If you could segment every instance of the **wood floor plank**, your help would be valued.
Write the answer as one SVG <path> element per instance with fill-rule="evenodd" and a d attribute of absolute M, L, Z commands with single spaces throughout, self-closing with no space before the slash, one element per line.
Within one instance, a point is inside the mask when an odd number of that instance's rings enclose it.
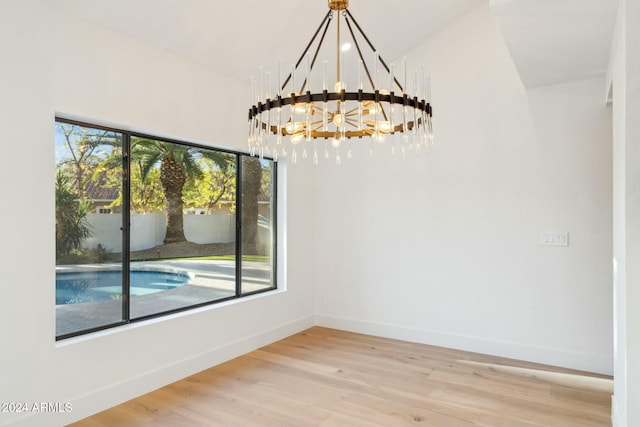
<path fill-rule="evenodd" d="M 219 365 L 75 423 L 72 427 L 131 426 L 203 427 L 232 426 L 381 426 L 569 426 L 610 427 L 611 381 L 609 377 L 508 359 L 318 327 L 315 327 Z"/>

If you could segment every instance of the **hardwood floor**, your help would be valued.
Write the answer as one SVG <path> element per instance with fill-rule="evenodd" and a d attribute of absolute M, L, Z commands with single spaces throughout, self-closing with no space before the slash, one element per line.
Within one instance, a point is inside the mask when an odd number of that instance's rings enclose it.
<path fill-rule="evenodd" d="M 512 360 L 323 328 L 315 327 L 75 423 L 72 427 L 155 426 L 187 427 L 208 426 L 567 426 L 610 426 L 611 378 Z"/>

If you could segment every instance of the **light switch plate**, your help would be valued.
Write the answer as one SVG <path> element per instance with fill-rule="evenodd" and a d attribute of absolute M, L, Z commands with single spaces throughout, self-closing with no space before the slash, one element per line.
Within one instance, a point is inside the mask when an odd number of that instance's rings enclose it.
<path fill-rule="evenodd" d="M 542 232 L 540 238 L 540 245 L 547 246 L 569 246 L 569 232 Z"/>

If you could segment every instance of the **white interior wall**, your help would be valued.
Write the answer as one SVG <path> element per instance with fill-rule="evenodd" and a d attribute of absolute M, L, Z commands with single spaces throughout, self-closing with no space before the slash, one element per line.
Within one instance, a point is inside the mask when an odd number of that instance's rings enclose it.
<path fill-rule="evenodd" d="M 71 402 L 72 413 L 0 413 L 0 425 L 63 425 L 313 325 L 312 286 L 309 244 L 313 201 L 310 197 L 313 181 L 306 169 L 281 170 L 286 189 L 296 197 L 281 193 L 287 227 L 280 230 L 289 250 L 280 257 L 280 286 L 286 270 L 288 291 L 269 294 L 244 300 L 55 343 L 55 300 L 53 283 L 55 271 L 54 208 L 54 113 L 59 113 L 146 131 L 151 133 L 240 149 L 245 149 L 245 98 L 248 88 L 244 82 L 215 75 L 201 67 L 94 26 L 90 22 L 69 16 L 33 0 L 0 2 L 0 121 L 4 161 L 0 173 L 3 251 L 0 260 L 0 327 L 2 339 L 0 354 L 0 402 Z"/>
<path fill-rule="evenodd" d="M 612 402 L 612 417 L 614 427 L 636 426 L 640 420 L 640 338 L 637 333 L 640 319 L 640 265 L 637 261 L 640 256 L 640 167 L 640 145 L 640 124 L 637 119 L 640 115 L 640 29 L 637 25 L 640 19 L 640 3 L 631 1 L 620 0 L 618 17 L 611 56 L 609 73 L 612 85 L 613 114 L 614 180 L 614 263 L 615 267 L 614 282 L 615 310 L 614 315 L 615 333 L 614 358 L 614 394 Z"/>
<path fill-rule="evenodd" d="M 415 65 L 424 63 L 432 78 L 436 146 L 425 156 L 404 160 L 390 157 L 388 145 L 376 147 L 374 160 L 369 159 L 366 150 L 358 150 L 348 166 L 322 165 L 316 171 L 316 310 L 318 323 L 329 326 L 604 373 L 612 372 L 611 110 L 603 104 L 604 78 L 524 91 L 488 5 L 482 5 L 407 55 Z M 569 247 L 540 246 L 539 239 L 542 231 L 570 232 Z"/>
<path fill-rule="evenodd" d="M 321 164 L 312 177 L 304 165 L 287 168 L 286 227 L 287 252 L 280 259 L 288 279 L 288 292 L 87 337 L 56 345 L 52 279 L 54 269 L 53 116 L 58 112 L 205 143 L 244 148 L 244 137 L 231 130 L 236 125 L 243 129 L 245 84 L 214 75 L 199 67 L 44 7 L 34 0 L 0 3 L 0 95 L 0 125 L 3 129 L 4 153 L 6 161 L 0 171 L 5 241 L 9 248 L 0 260 L 2 343 L 0 401 L 72 401 L 73 413 L 31 416 L 0 414 L 0 425 L 62 425 L 310 325 L 314 288 L 319 324 L 602 372 L 611 372 L 611 132 L 609 114 L 601 99 L 603 81 L 596 79 L 524 92 L 488 7 L 481 7 L 408 55 L 417 64 L 425 63 L 433 78 L 437 146 L 425 157 L 400 161 L 387 155 L 388 145 L 378 146 L 372 162 L 367 149 L 357 150 L 350 165 Z M 538 246 L 540 231 L 570 231 L 572 244 L 566 249 Z M 231 98 L 224 111 L 217 109 L 211 98 L 222 90 Z"/>
<path fill-rule="evenodd" d="M 640 119 L 640 59 L 640 6 L 640 2 L 627 0 L 625 8 L 625 126 L 625 171 L 626 179 L 625 194 L 626 225 L 625 229 L 626 253 L 626 319 L 626 381 L 627 393 L 626 397 L 627 425 L 632 426 L 640 424 L 640 336 L 639 332 L 640 318 L 640 252 Z"/>
<path fill-rule="evenodd" d="M 625 194 L 626 225 L 625 229 L 626 257 L 626 309 L 625 313 L 626 327 L 626 385 L 627 389 L 626 400 L 628 426 L 640 425 L 640 276 L 640 217 L 640 52 L 640 2 L 627 0 L 625 8 L 625 116 L 625 173 L 626 177 Z"/>
<path fill-rule="evenodd" d="M 627 305 L 625 279 L 626 279 L 625 198 L 625 108 L 626 101 L 625 92 L 625 41 L 624 18 L 625 0 L 620 0 L 618 15 L 612 46 L 609 73 L 611 87 L 613 118 L 613 239 L 614 293 L 614 391 L 612 399 L 612 424 L 616 427 L 627 426 L 626 393 L 626 331 L 627 327 L 626 316 Z"/>

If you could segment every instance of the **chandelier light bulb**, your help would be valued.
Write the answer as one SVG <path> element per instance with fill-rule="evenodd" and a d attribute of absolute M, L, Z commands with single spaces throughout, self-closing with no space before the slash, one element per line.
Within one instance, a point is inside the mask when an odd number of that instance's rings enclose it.
<path fill-rule="evenodd" d="M 336 127 L 341 127 L 344 125 L 345 121 L 343 115 L 337 112 L 333 115 L 333 119 L 332 120 Z"/>
<path fill-rule="evenodd" d="M 288 121 L 285 127 L 285 131 L 286 130 L 288 134 L 292 135 L 300 131 L 303 127 L 303 123 L 299 122 L 294 122 L 290 120 L 291 121 Z"/>
<path fill-rule="evenodd" d="M 290 140 L 292 144 L 296 145 L 303 141 L 305 137 L 305 133 L 302 131 L 300 132 L 298 132 L 292 135 L 291 136 Z"/>
<path fill-rule="evenodd" d="M 378 104 L 373 102 L 369 102 L 369 103 L 366 102 L 362 104 L 366 107 L 363 111 L 363 114 L 368 114 L 373 115 L 379 112 L 379 106 Z"/>
<path fill-rule="evenodd" d="M 382 132 L 383 132 L 387 133 L 391 131 L 391 125 L 390 121 L 385 121 L 387 120 L 383 121 L 379 121 L 378 124 L 378 129 Z"/>
<path fill-rule="evenodd" d="M 298 114 L 303 114 L 305 113 L 307 108 L 307 104 L 305 103 L 296 103 L 293 108 L 293 111 Z"/>
<path fill-rule="evenodd" d="M 372 136 L 373 140 L 374 140 L 379 143 L 381 143 L 385 142 L 386 136 L 384 132 L 378 131 L 379 132 L 374 132 L 374 134 Z"/>

